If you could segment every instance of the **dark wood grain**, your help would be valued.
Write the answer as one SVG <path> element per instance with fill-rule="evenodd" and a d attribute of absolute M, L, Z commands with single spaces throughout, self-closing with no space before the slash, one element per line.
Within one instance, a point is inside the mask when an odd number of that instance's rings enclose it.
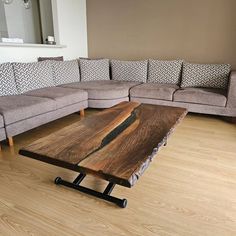
<path fill-rule="evenodd" d="M 163 106 L 140 104 L 132 102 L 123 102 L 115 107 L 105 110 L 91 117 L 89 117 L 77 123 L 67 127 L 53 134 L 39 140 L 20 150 L 20 154 L 84 173 L 88 173 L 118 184 L 128 187 L 133 186 L 148 166 L 160 147 L 165 144 L 166 140 L 176 126 L 184 117 L 187 113 L 186 109 Z"/>
<path fill-rule="evenodd" d="M 111 134 L 123 123 L 130 120 L 131 114 L 135 107 L 139 106 L 139 103 L 134 102 L 130 103 L 124 102 L 112 108 L 100 112 L 93 116 L 85 118 L 83 120 L 66 127 L 50 135 L 40 139 L 23 148 L 19 152 L 20 154 L 26 156 L 56 165 L 74 170 L 78 169 L 76 165 L 77 164 L 86 157 L 100 148 L 111 138 Z"/>

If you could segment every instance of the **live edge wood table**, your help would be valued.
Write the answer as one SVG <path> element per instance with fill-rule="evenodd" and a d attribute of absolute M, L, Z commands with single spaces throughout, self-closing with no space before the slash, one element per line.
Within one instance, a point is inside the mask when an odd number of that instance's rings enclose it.
<path fill-rule="evenodd" d="M 184 118 L 187 113 L 187 109 L 171 107 L 141 104 L 134 102 L 123 102 L 113 107 L 102 111 L 64 128 L 43 138 L 39 139 L 26 147 L 22 148 L 19 152 L 21 155 L 35 159 L 78 172 L 80 173 L 76 179 L 72 182 L 66 181 L 59 177 L 55 178 L 55 183 L 69 187 L 116 204 L 121 207 L 126 207 L 127 203 L 127 199 L 120 199 L 110 195 L 113 189 L 116 184 L 128 187 L 132 187 L 147 168 L 161 146 L 166 144 L 167 139 L 179 122 Z M 103 192 L 98 192 L 89 188 L 79 185 L 88 173 L 108 181 L 109 183 Z"/>

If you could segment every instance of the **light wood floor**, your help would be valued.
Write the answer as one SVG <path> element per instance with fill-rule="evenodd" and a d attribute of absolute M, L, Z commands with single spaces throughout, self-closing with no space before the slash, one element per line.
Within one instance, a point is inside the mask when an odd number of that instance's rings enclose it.
<path fill-rule="evenodd" d="M 72 115 L 65 118 L 15 137 L 15 149 L 10 149 L 4 145 L 0 160 L 0 236 L 17 235 L 46 235 L 107 236 L 125 235 L 156 236 L 162 235 L 231 236 L 236 236 L 236 125 L 230 124 L 213 117 L 194 115 L 188 115 L 184 121 L 177 129 L 170 139 L 167 146 L 161 150 L 149 168 L 135 186 L 131 189 L 117 186 L 112 195 L 128 199 L 128 205 L 126 209 L 120 209 L 113 205 L 64 187 L 54 185 L 53 181 L 56 176 L 60 176 L 71 181 L 77 174 L 42 162 L 18 156 L 17 152 L 20 147 L 36 139 L 59 129 L 80 119 L 79 115 Z M 91 177 L 84 183 L 98 190 L 102 190 L 106 186 L 104 182 Z"/>

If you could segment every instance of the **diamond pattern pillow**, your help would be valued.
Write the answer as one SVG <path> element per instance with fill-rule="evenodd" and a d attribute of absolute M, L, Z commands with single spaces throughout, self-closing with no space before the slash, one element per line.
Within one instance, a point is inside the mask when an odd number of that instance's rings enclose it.
<path fill-rule="evenodd" d="M 23 63 L 12 63 L 14 71 L 16 83 L 17 88 L 20 93 L 22 93 L 33 90 L 46 87 L 50 87 L 55 86 L 53 81 L 52 70 L 50 63 L 47 61 L 42 61 L 44 62 Z"/>
<path fill-rule="evenodd" d="M 56 85 L 67 84 L 67 83 L 78 82 L 80 81 L 80 74 L 79 65 L 77 60 L 72 60 L 68 61 L 51 61 L 52 68 L 53 72 L 53 76 L 54 82 Z"/>
<path fill-rule="evenodd" d="M 18 93 L 15 81 L 13 69 L 11 64 L 9 63 L 2 63 L 4 64 L 0 64 L 0 96 L 13 95 L 19 94 Z"/>
<path fill-rule="evenodd" d="M 231 66 L 228 64 L 200 64 L 184 63 L 183 68 L 181 87 L 196 87 L 215 88 L 226 89 L 228 85 L 228 80 L 230 72 Z"/>
<path fill-rule="evenodd" d="M 127 61 L 111 60 L 111 64 L 112 78 L 114 80 L 125 81 L 142 82 L 146 82 L 147 76 L 147 60 L 141 61 Z"/>
<path fill-rule="evenodd" d="M 107 59 L 100 59 L 96 60 L 86 59 L 80 59 L 79 63 L 80 65 L 81 77 L 81 81 L 85 81 L 104 80 L 110 80 L 109 69 L 109 60 Z"/>
<path fill-rule="evenodd" d="M 148 80 L 147 82 L 153 83 L 172 84 L 176 84 L 176 85 L 180 83 L 181 70 L 182 68 L 183 60 L 164 61 L 160 60 L 155 60 L 149 59 L 148 76 Z"/>

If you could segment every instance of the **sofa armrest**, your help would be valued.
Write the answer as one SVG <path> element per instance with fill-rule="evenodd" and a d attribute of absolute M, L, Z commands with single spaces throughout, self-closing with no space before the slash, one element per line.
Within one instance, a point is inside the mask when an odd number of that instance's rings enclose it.
<path fill-rule="evenodd" d="M 234 108 L 236 108 L 236 71 L 232 71 L 229 78 L 228 96 L 227 101 L 227 107 Z"/>

